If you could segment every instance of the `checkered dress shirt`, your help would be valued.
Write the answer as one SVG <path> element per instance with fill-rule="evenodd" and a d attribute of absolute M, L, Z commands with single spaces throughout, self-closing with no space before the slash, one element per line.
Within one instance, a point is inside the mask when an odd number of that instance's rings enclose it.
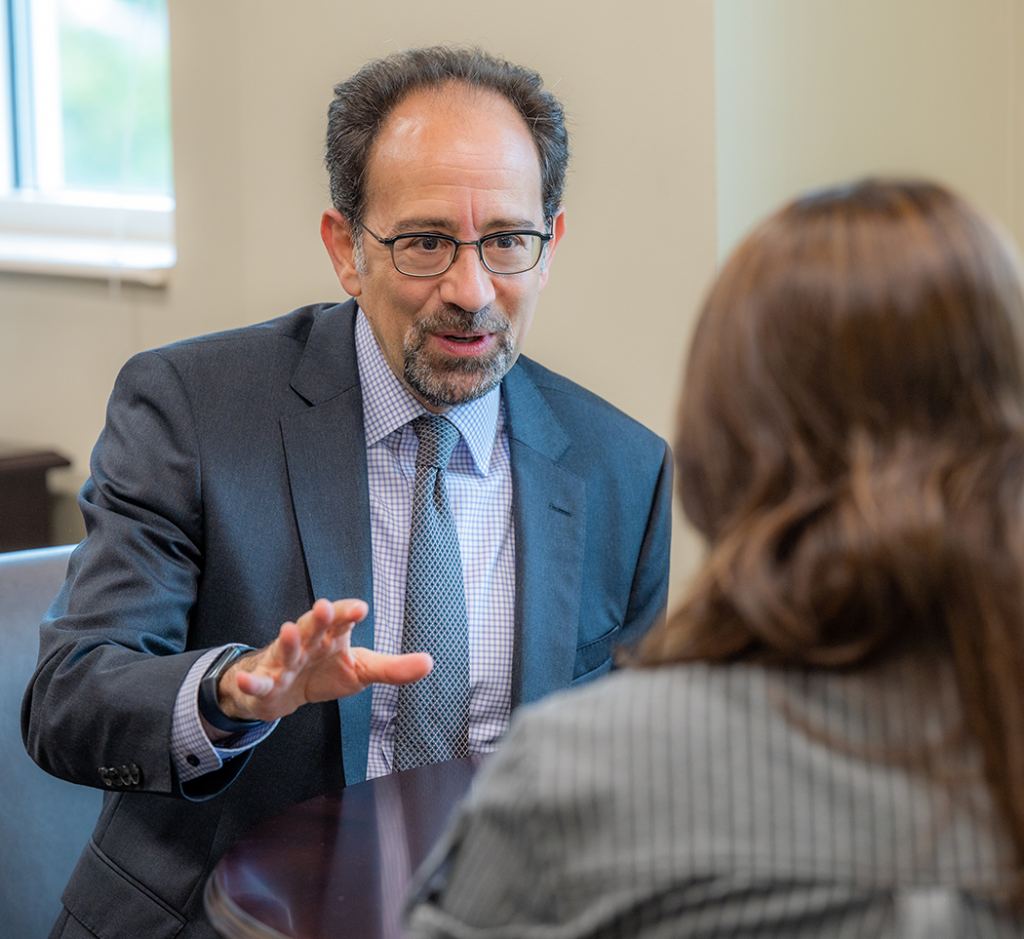
<path fill-rule="evenodd" d="M 514 606 L 514 549 L 511 470 L 499 388 L 488 395 L 446 413 L 462 435 L 449 463 L 446 483 L 460 542 L 470 644 L 470 753 L 490 752 L 507 727 L 510 709 Z M 385 653 L 400 653 L 417 438 L 409 422 L 426 411 L 401 384 L 384 359 L 362 312 L 357 317 L 355 339 L 363 398 L 369 484 L 374 598 L 375 649 Z M 391 772 L 398 691 L 394 686 L 378 685 L 373 690 L 367 779 Z"/>
<path fill-rule="evenodd" d="M 470 753 L 491 752 L 508 726 L 511 701 L 511 670 L 514 628 L 515 570 L 511 467 L 499 387 L 481 398 L 453 409 L 446 415 L 462 434 L 448 466 L 447 487 L 460 541 L 470 645 Z M 382 355 L 363 312 L 358 312 L 355 329 L 356 351 L 363 398 L 370 504 L 375 650 L 386 653 L 400 653 L 417 437 L 409 422 L 426 411 L 399 382 Z M 207 739 L 197 712 L 198 684 L 219 650 L 212 650 L 196 661 L 179 690 L 172 723 L 171 755 L 182 783 L 220 768 L 223 761 L 259 743 L 276 725 L 276 721 L 228 742 L 231 746 L 214 747 Z M 391 772 L 397 697 L 396 687 L 380 685 L 373 688 L 367 779 Z"/>

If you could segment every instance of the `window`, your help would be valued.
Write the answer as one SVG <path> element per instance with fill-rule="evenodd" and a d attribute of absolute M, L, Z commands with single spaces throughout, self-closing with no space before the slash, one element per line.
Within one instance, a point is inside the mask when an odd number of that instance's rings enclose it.
<path fill-rule="evenodd" d="M 0 269 L 134 280 L 162 284 L 175 260 L 173 241 L 173 194 L 166 0 L 0 0 Z"/>

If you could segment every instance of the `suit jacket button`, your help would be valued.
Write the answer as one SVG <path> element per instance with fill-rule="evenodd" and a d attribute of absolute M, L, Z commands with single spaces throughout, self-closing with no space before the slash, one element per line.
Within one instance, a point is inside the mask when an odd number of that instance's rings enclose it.
<path fill-rule="evenodd" d="M 133 763 L 128 766 L 131 784 L 135 786 L 139 785 L 141 778 L 141 772 L 139 768 L 136 764 Z"/>
<path fill-rule="evenodd" d="M 106 767 L 99 767 L 98 770 L 100 776 L 105 785 L 109 787 L 113 785 L 113 783 L 111 779 L 108 771 Z"/>

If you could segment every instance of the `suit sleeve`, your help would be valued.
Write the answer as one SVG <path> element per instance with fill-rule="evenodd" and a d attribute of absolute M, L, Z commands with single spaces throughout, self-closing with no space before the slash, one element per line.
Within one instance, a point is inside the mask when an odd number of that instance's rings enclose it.
<path fill-rule="evenodd" d="M 187 392 L 175 368 L 159 353 L 145 353 L 130 360 L 119 375 L 108 406 L 107 422 L 92 455 L 91 476 L 78 497 L 88 535 L 70 559 L 67 579 L 41 624 L 39 661 L 21 708 L 23 736 L 30 755 L 46 771 L 75 783 L 110 788 L 108 768 L 132 767 L 128 780 L 114 783 L 132 789 L 180 794 L 170 755 L 171 723 L 175 700 L 182 681 L 203 650 L 189 648 L 189 626 L 203 565 L 202 469 L 198 441 Z M 244 756 L 220 771 L 222 787 L 240 771 Z"/>

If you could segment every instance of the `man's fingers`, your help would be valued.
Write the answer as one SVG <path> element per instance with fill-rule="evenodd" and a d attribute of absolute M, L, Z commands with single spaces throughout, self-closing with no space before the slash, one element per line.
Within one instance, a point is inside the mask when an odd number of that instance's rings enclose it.
<path fill-rule="evenodd" d="M 275 657 L 282 666 L 293 667 L 297 662 L 301 653 L 303 643 L 300 628 L 296 623 L 288 622 L 280 626 Z M 261 661 L 253 664 L 263 665 L 268 664 Z"/>
<path fill-rule="evenodd" d="M 294 623 L 284 623 L 280 629 L 274 656 L 278 663 L 288 668 L 302 667 L 303 656 L 311 652 L 315 658 L 319 650 L 330 651 L 330 644 L 346 635 L 355 623 L 364 619 L 368 613 L 368 606 L 363 600 L 347 599 L 332 602 L 322 598 L 316 601 L 311 609 Z"/>
<path fill-rule="evenodd" d="M 371 666 L 363 670 L 350 649 L 349 634 L 354 624 L 364 619 L 368 613 L 368 606 L 363 600 L 347 599 L 333 602 L 320 598 L 297 622 L 287 622 L 281 626 L 276 640 L 263 650 L 239 661 L 222 680 L 220 689 L 222 701 L 232 716 L 248 716 L 254 703 L 245 699 L 262 699 L 258 710 L 272 714 L 268 719 L 288 713 L 310 700 L 321 700 L 324 693 L 353 694 L 359 687 L 332 689 L 316 676 L 335 654 L 340 657 L 349 670 L 349 685 L 355 685 L 351 677 L 366 672 L 365 684 L 380 680 L 403 684 L 421 677 L 431 668 L 429 657 L 410 657 L 413 661 L 393 666 L 386 662 L 387 657 L 369 653 Z"/>
<path fill-rule="evenodd" d="M 334 601 L 333 606 L 336 618 L 351 623 L 357 623 L 362 621 L 368 613 L 368 605 L 365 601 L 358 599 L 344 599 L 342 600 Z"/>
<path fill-rule="evenodd" d="M 349 631 L 354 623 L 362 621 L 368 613 L 368 606 L 364 601 L 356 599 L 345 599 L 332 602 L 322 598 L 316 601 L 310 611 L 298 620 L 299 626 L 307 642 L 311 642 L 330 628 L 334 634 Z"/>
<path fill-rule="evenodd" d="M 397 655 L 384 655 L 368 649 L 358 648 L 352 651 L 357 661 L 356 670 L 362 680 L 367 683 L 407 684 L 425 677 L 432 670 L 433 664 L 431 656 L 426 653 L 412 653 Z"/>
<path fill-rule="evenodd" d="M 337 619 L 335 605 L 325 599 L 318 599 L 310 610 L 298 619 L 296 624 L 301 643 L 304 648 L 314 647 Z"/>
<path fill-rule="evenodd" d="M 322 597 L 315 602 L 310 612 L 317 626 L 324 627 L 328 626 L 335 620 L 335 605 Z"/>
<path fill-rule="evenodd" d="M 274 689 L 275 681 L 269 676 L 240 670 L 236 676 L 236 685 L 241 692 L 247 695 L 258 698 L 267 695 Z"/>

